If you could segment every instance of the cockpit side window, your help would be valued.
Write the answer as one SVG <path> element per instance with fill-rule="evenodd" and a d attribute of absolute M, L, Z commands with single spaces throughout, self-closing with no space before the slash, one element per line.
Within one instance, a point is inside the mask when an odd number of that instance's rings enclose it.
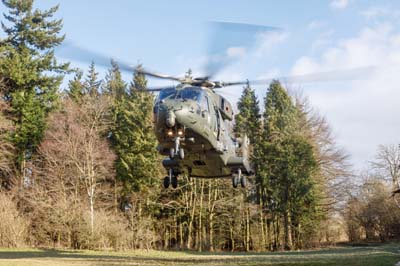
<path fill-rule="evenodd" d="M 209 112 L 209 104 L 208 97 L 205 95 L 202 97 L 201 106 L 202 111 L 205 111 Z"/>

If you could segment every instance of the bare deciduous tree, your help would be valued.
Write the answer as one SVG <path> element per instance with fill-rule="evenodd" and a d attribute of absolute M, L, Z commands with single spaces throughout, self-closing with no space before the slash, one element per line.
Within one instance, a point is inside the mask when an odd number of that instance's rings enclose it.
<path fill-rule="evenodd" d="M 385 180 L 390 180 L 392 184 L 393 191 L 400 189 L 399 179 L 400 175 L 400 145 L 379 145 L 376 157 L 376 161 L 372 162 L 372 166 L 379 171 L 379 172 Z"/>
<path fill-rule="evenodd" d="M 351 188 L 351 184 L 349 182 L 349 177 L 352 175 L 350 170 L 351 166 L 348 161 L 348 154 L 337 145 L 332 130 L 325 117 L 322 116 L 311 107 L 307 99 L 298 93 L 294 95 L 297 107 L 300 112 L 299 126 L 302 134 L 313 144 L 315 153 L 320 170 L 315 177 L 318 182 L 318 185 L 323 186 L 323 190 L 325 193 L 324 208 L 327 210 L 331 210 L 337 207 L 347 199 L 349 189 Z"/>
<path fill-rule="evenodd" d="M 87 201 L 90 215 L 90 226 L 92 235 L 94 230 L 94 214 L 95 202 L 101 189 L 109 183 L 113 183 L 114 179 L 113 164 L 115 157 L 109 146 L 106 136 L 107 122 L 106 116 L 109 109 L 107 101 L 104 97 L 87 96 L 80 105 L 68 99 L 63 102 L 64 108 L 60 111 L 51 115 L 49 121 L 49 127 L 45 134 L 45 138 L 39 149 L 41 155 L 45 160 L 47 174 L 51 174 L 55 177 L 70 190 L 67 194 L 73 192 L 78 199 L 83 188 L 87 197 Z M 50 182 L 57 182 L 55 179 Z"/>

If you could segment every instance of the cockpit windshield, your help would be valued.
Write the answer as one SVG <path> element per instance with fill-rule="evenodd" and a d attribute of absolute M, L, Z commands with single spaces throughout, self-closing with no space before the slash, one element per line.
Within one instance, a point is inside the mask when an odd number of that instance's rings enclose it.
<path fill-rule="evenodd" d="M 199 102 L 200 102 L 201 98 L 201 90 L 199 89 L 194 89 L 188 88 L 190 89 L 186 89 L 179 91 L 176 97 L 178 99 L 189 100 L 193 100 Z"/>
<path fill-rule="evenodd" d="M 158 96 L 157 102 L 169 97 L 172 97 L 176 92 L 175 88 L 167 88 L 169 89 L 165 89 L 161 90 Z"/>

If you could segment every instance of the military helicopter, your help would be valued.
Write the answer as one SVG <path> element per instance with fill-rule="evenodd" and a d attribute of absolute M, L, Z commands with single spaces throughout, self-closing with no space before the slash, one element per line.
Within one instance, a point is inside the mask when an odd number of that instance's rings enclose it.
<path fill-rule="evenodd" d="M 248 157 L 248 140 L 246 135 L 240 139 L 235 138 L 230 129 L 234 115 L 231 103 L 214 90 L 222 87 L 243 84 L 248 82 L 239 82 L 229 83 L 210 81 L 206 78 L 193 78 L 190 71 L 182 78 L 158 74 L 146 71 L 138 67 L 135 72 L 158 78 L 175 80 L 181 83 L 177 86 L 159 89 L 148 89 L 152 91 L 160 91 L 154 105 L 154 127 L 156 136 L 159 142 L 158 150 L 161 154 L 169 157 L 162 162 L 168 173 L 163 182 L 165 188 L 171 187 L 176 188 L 178 184 L 178 175 L 184 174 L 190 177 L 205 178 L 232 178 L 232 185 L 236 188 L 239 184 L 243 187 L 247 186 L 246 176 L 253 174 Z"/>
<path fill-rule="evenodd" d="M 163 181 L 164 188 L 177 187 L 179 174 L 199 178 L 231 178 L 233 187 L 246 186 L 247 181 L 246 176 L 253 175 L 248 156 L 248 143 L 247 135 L 237 139 L 231 131 L 231 125 L 234 115 L 231 103 L 224 97 L 216 92 L 217 89 L 229 86 L 248 84 L 249 81 L 228 82 L 212 81 L 212 77 L 224 67 L 232 63 L 232 59 L 219 56 L 220 50 L 225 51 L 227 47 L 239 47 L 248 45 L 243 40 L 250 40 L 258 32 L 275 31 L 279 28 L 239 23 L 217 22 L 213 24 L 216 30 L 210 39 L 211 47 L 209 52 L 210 58 L 206 66 L 206 76 L 193 78 L 190 71 L 183 77 L 178 77 L 161 74 L 146 70 L 141 67 L 134 67 L 117 59 L 121 71 L 134 72 L 155 78 L 175 81 L 180 84 L 176 86 L 148 89 L 150 91 L 159 92 L 154 105 L 154 122 L 155 134 L 159 142 L 158 150 L 162 155 L 169 156 L 161 162 L 168 172 Z M 364 77 L 375 67 L 356 68 L 269 79 L 251 81 L 251 84 L 260 84 L 267 85 L 274 79 L 290 82 L 321 82 L 343 80 L 353 80 Z M 68 58 L 86 62 L 95 60 L 98 65 L 109 66 L 109 57 L 78 47 L 71 43 L 67 42 L 63 45 Z M 235 35 L 239 35 L 239 41 L 235 42 Z M 229 39 L 229 44 L 224 42 Z"/>

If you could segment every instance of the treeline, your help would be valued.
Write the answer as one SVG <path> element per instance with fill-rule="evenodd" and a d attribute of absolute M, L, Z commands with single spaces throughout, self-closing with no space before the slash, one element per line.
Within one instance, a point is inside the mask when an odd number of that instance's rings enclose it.
<path fill-rule="evenodd" d="M 157 142 L 153 133 L 153 96 L 146 91 L 147 83 L 144 75 L 134 74 L 131 82 L 127 83 L 123 80 L 117 63 L 112 61 L 104 79 L 100 79 L 93 62 L 86 73 L 56 61 L 54 50 L 65 38 L 61 35 L 62 21 L 52 19 L 57 7 L 44 11 L 33 9 L 33 1 L 2 0 L 8 9 L 3 25 L 6 37 L 0 40 L 0 220 L 0 246 L 39 246 L 84 249 L 134 249 L 139 248 L 250 251 L 300 249 L 338 241 L 343 229 L 337 227 L 338 211 L 343 210 L 344 223 L 351 241 L 379 235 L 382 227 L 385 240 L 398 236 L 395 219 L 378 227 L 362 221 L 362 190 L 358 195 L 351 191 L 349 167 L 346 154 L 337 147 L 327 122 L 312 109 L 303 97 L 290 94 L 278 81 L 271 83 L 267 91 L 261 113 L 258 100 L 250 86 L 246 86 L 238 103 L 238 113 L 235 118 L 235 135 L 249 135 L 251 158 L 256 172 L 247 189 L 233 189 L 229 180 L 180 178 L 178 189 L 163 190 L 160 180 L 165 173 L 156 149 Z M 61 91 L 60 86 L 66 74 L 74 74 L 66 89 Z M 399 213 L 391 198 L 385 198 L 392 206 L 388 213 Z M 387 164 L 384 160 L 380 165 L 382 170 Z M 355 207 L 361 215 L 355 216 Z"/>
<path fill-rule="evenodd" d="M 363 240 L 372 241 L 386 241 L 400 238 L 400 185 L 399 181 L 400 167 L 400 146 L 396 145 L 381 145 L 378 149 L 375 160 L 370 163 L 369 169 L 360 175 L 360 183 L 355 187 L 349 196 L 345 206 L 342 211 L 346 226 L 347 233 L 350 242 L 358 242 Z"/>

